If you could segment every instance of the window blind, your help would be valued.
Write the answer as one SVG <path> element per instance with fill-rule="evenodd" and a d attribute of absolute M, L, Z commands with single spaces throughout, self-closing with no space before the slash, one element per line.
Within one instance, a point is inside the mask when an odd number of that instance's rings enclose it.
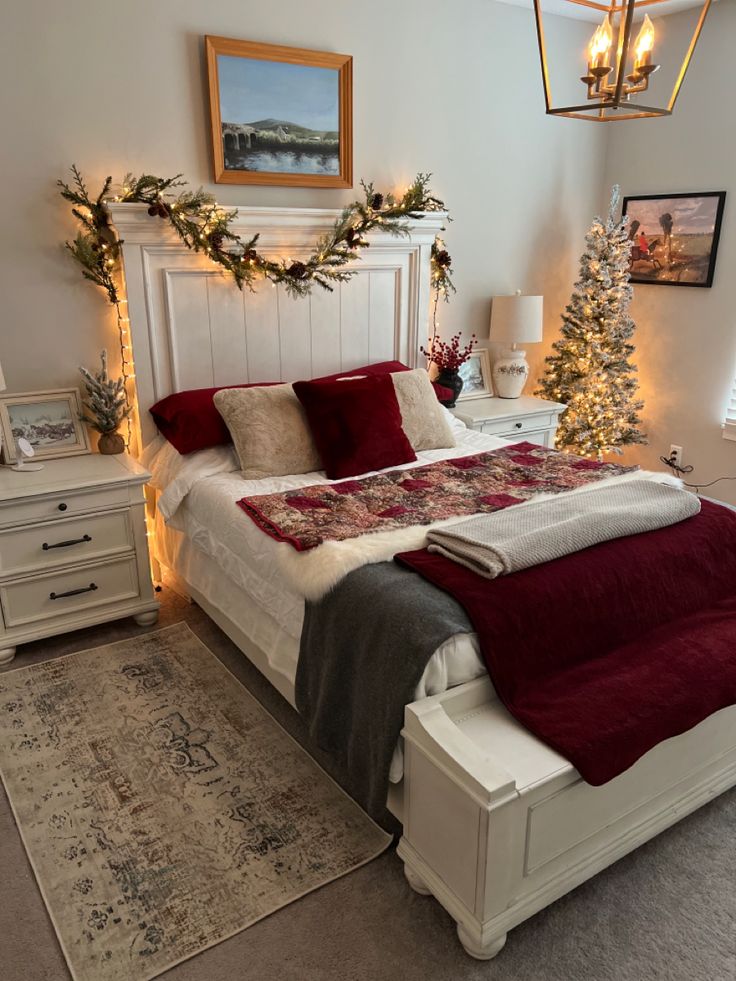
<path fill-rule="evenodd" d="M 724 438 L 736 441 L 736 380 L 732 387 L 727 406 L 725 419 L 723 427 L 723 434 Z"/>

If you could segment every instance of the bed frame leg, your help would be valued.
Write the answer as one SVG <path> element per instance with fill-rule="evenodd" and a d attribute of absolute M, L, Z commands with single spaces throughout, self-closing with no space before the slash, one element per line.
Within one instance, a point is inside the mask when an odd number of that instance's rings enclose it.
<path fill-rule="evenodd" d="M 413 890 L 419 894 L 424 895 L 431 895 L 431 891 L 422 878 L 406 863 L 404 863 L 404 874 L 407 881 Z"/>
<path fill-rule="evenodd" d="M 0 649 L 0 665 L 8 664 L 14 659 L 16 652 L 16 646 L 11 646 Z"/>
<path fill-rule="evenodd" d="M 459 940 L 467 954 L 476 959 L 481 960 L 489 960 L 495 957 L 502 949 L 506 943 L 507 935 L 502 933 L 502 935 L 484 943 L 472 935 L 463 924 L 458 923 L 457 928 L 457 933 Z"/>

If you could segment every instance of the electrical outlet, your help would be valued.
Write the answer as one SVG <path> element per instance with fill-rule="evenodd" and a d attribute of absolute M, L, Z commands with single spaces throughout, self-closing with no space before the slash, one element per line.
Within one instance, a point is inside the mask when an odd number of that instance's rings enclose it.
<path fill-rule="evenodd" d="M 677 466 L 681 468 L 683 460 L 683 447 L 673 444 L 670 447 L 669 459 Z"/>

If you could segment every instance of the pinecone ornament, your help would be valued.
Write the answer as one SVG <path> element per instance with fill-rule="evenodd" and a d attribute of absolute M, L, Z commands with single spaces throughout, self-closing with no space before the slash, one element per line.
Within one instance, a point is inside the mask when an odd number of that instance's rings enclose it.
<path fill-rule="evenodd" d="M 308 273 L 307 266 L 303 263 L 295 260 L 287 269 L 287 273 L 292 279 L 301 280 L 305 279 Z"/>
<path fill-rule="evenodd" d="M 163 201 L 156 201 L 151 204 L 148 209 L 148 214 L 151 216 L 158 216 L 163 219 L 169 217 L 171 210 L 169 206 Z"/>

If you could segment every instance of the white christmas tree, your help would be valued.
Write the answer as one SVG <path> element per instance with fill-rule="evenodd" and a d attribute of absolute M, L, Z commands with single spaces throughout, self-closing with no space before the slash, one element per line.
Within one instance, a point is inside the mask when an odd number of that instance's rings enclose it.
<path fill-rule="evenodd" d="M 647 441 L 641 430 L 639 413 L 644 403 L 637 398 L 636 366 L 628 361 L 635 349 L 630 342 L 636 326 L 628 313 L 633 291 L 629 282 L 631 243 L 628 236 L 628 219 L 617 220 L 616 213 L 620 195 L 619 186 L 614 186 L 606 222 L 596 217 L 586 239 L 586 249 L 581 259 L 580 276 L 563 317 L 562 337 L 553 344 L 553 354 L 546 358 L 547 369 L 537 394 L 568 405 L 561 417 L 556 440 L 557 449 L 569 449 L 581 455 L 602 458 L 604 453 L 622 452 L 621 447 Z"/>

